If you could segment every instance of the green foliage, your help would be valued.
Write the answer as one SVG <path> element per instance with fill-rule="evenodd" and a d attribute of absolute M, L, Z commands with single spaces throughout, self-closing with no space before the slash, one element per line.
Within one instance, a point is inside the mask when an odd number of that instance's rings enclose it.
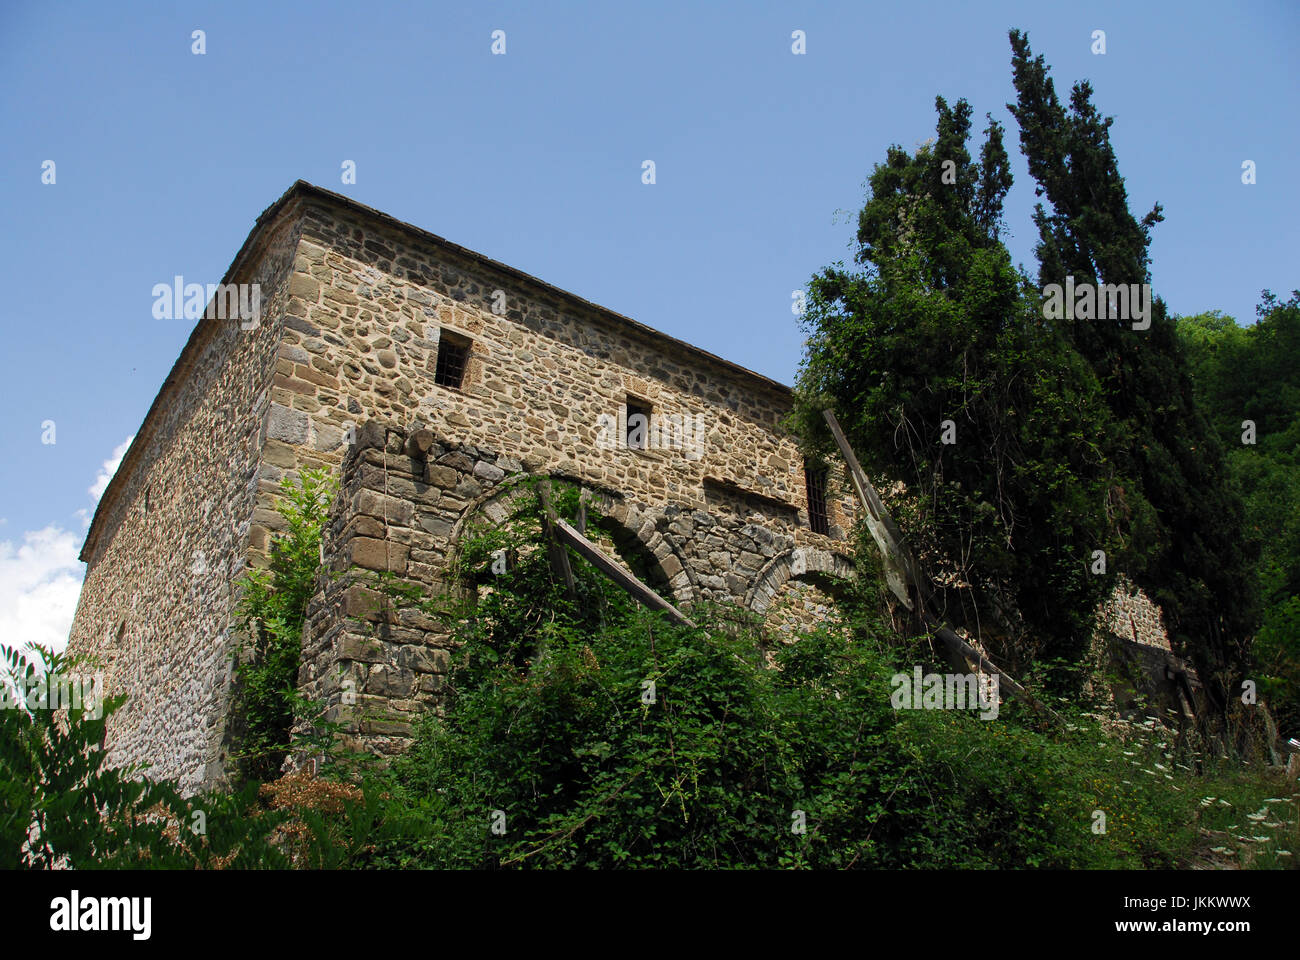
<path fill-rule="evenodd" d="M 24 651 L 4 649 L 0 688 L 19 694 L 16 706 L 7 692 L 0 713 L 0 869 L 166 869 L 333 868 L 367 862 L 364 847 L 376 825 L 380 796 L 341 785 L 287 778 L 270 785 L 247 784 L 234 792 L 211 792 L 184 798 L 173 782 L 148 779 L 146 765 L 111 766 L 103 744 L 110 719 L 126 700 L 119 695 L 65 710 L 51 709 L 49 699 L 24 698 L 26 691 L 48 689 L 62 677 L 90 676 L 91 665 L 79 664 L 47 650 Z"/>
<path fill-rule="evenodd" d="M 813 278 L 804 325 L 809 335 L 792 422 L 807 447 L 821 453 L 830 448 L 820 411 L 832 406 L 866 470 L 906 485 L 908 497 L 892 507 L 950 619 L 982 635 L 1007 667 L 1018 670 L 1043 657 L 1080 661 L 1098 603 L 1114 580 L 1090 574 L 1092 550 L 1106 550 L 1112 570 L 1143 536 L 1141 507 L 1124 501 L 1125 484 L 1102 453 L 1111 427 L 1094 374 L 1057 329 L 1037 315 L 1036 298 L 998 238 L 1002 198 L 1012 182 L 1000 127 L 990 119 L 978 164 L 967 153 L 971 109 L 963 100 L 951 108 L 939 97 L 938 142 L 911 155 L 895 146 L 870 177 L 870 196 L 859 217 L 859 273 L 835 266 Z M 941 424 L 951 420 L 957 442 L 941 443 Z M 1077 676 L 1055 676 L 1066 689 L 1077 684 Z"/>
<path fill-rule="evenodd" d="M 678 628 L 635 606 L 574 553 L 570 557 L 583 599 L 575 608 L 559 597 L 539 538 L 536 506 L 525 499 L 508 523 L 465 549 L 469 577 L 503 547 L 517 559 L 464 617 L 446 716 L 428 719 L 409 752 L 365 786 L 388 797 L 367 848 L 370 865 L 404 867 L 614 867 L 653 868 L 1170 866 L 1196 841 L 1186 797 L 1168 790 L 1160 776 L 1134 773 L 1123 743 L 1101 733 L 1094 721 L 1065 706 L 1072 728 L 1048 736 L 1023 723 L 1010 703 L 993 722 L 950 711 L 895 711 L 891 705 L 889 629 L 876 619 L 874 585 L 844 604 L 845 629 L 826 627 L 791 644 L 771 643 L 758 626 L 720 610 L 700 615 L 701 629 Z M 1092 832 L 1096 809 L 1109 812 L 1108 833 Z M 777 647 L 777 670 L 765 665 L 757 650 Z"/>
<path fill-rule="evenodd" d="M 1093 369 L 1116 430 L 1106 430 L 1097 445 L 1119 474 L 1138 481 L 1125 490 L 1128 504 L 1149 503 L 1156 517 L 1140 549 L 1131 551 L 1125 570 L 1163 609 L 1174 649 L 1188 652 L 1211 696 L 1223 710 L 1247 660 L 1250 640 L 1259 617 L 1252 540 L 1245 535 L 1243 507 L 1232 484 L 1220 441 L 1194 397 L 1189 366 L 1162 300 L 1152 298 L 1149 330 L 1134 330 L 1129 319 L 1063 321 L 1063 335 Z M 1109 135 L 1110 120 L 1097 113 L 1087 81 L 1073 85 L 1067 110 L 1059 101 L 1043 57 L 1033 55 L 1026 36 L 1014 29 L 1010 35 L 1017 103 L 1008 105 L 1019 125 L 1021 149 L 1049 209 L 1036 205 L 1040 284 L 1062 283 L 1071 275 L 1077 284 L 1141 284 L 1150 282 L 1150 232 L 1164 218 L 1159 203 L 1139 221 L 1132 215 Z"/>
<path fill-rule="evenodd" d="M 1 682 L 23 702 L 0 711 L 0 867 L 83 868 L 130 866 L 165 844 L 161 825 L 141 816 L 141 811 L 177 799 L 171 787 L 131 778 L 138 768 L 107 769 L 101 743 L 109 716 L 122 704 L 122 697 L 69 709 L 62 720 L 47 698 L 27 706 L 25 693 L 71 676 L 72 663 L 60 655 L 44 649 L 29 651 L 5 649 Z"/>
<path fill-rule="evenodd" d="M 386 768 L 354 770 L 355 784 L 297 774 L 232 792 L 181 799 L 174 786 L 136 779 L 139 769 L 107 770 L 100 740 L 115 700 L 99 721 L 73 710 L 61 725 L 50 711 L 0 710 L 0 848 L 4 865 L 200 868 L 550 867 L 705 868 L 1162 867 L 1195 863 L 1289 866 L 1297 838 L 1293 805 L 1281 786 L 1240 765 L 1212 766 L 1143 724 L 1108 731 L 1067 703 L 1058 707 L 1068 725 L 1049 733 L 1037 730 L 1008 702 L 993 721 L 954 711 L 892 709 L 891 674 L 912 667 L 885 642 L 891 630 L 877 619 L 878 584 L 843 585 L 842 622 L 782 644 L 733 611 L 694 611 L 703 627 L 681 629 L 636 606 L 575 554 L 569 555 L 583 600 L 576 606 L 561 597 L 546 559 L 535 500 L 525 497 L 501 529 L 479 531 L 462 552 L 465 577 L 484 580 L 477 603 L 457 609 L 459 649 L 444 717 L 429 717 L 408 753 Z M 504 547 L 512 559 L 505 574 L 490 573 L 494 553 Z M 577 499 L 569 490 L 555 499 L 570 517 Z M 1264 812 L 1241 839 L 1242 816 L 1258 809 Z M 756 653 L 764 647 L 778 650 L 775 670 Z M 39 668 L 10 657 L 19 678 Z M 1106 833 L 1094 832 L 1098 811 L 1106 816 Z"/>
<path fill-rule="evenodd" d="M 1284 302 L 1265 290 L 1255 325 L 1242 328 L 1230 317 L 1215 312 L 1179 319 L 1177 328 L 1188 357 L 1197 394 L 1228 454 L 1228 465 L 1245 503 L 1248 536 L 1261 545 L 1256 573 L 1263 609 L 1262 622 L 1253 647 L 1254 659 L 1264 673 L 1260 686 L 1277 719 L 1283 737 L 1300 737 L 1300 291 Z M 1255 444 L 1243 443 L 1243 422 L 1249 420 L 1255 425 Z"/>
<path fill-rule="evenodd" d="M 303 623 L 319 569 L 321 536 L 337 484 L 327 470 L 302 470 L 296 484 L 285 478 L 277 510 L 285 521 L 285 529 L 272 537 L 268 570 L 252 570 L 237 583 L 243 592 L 234 615 L 248 641 L 236 658 L 236 695 L 232 722 L 237 733 L 234 759 L 240 777 L 253 780 L 275 779 L 287 752 L 290 732 L 296 720 L 309 716 L 313 707 L 297 689 Z"/>
<path fill-rule="evenodd" d="M 144 765 L 111 767 L 102 745 L 110 718 L 122 705 L 125 697 L 79 698 L 79 705 L 62 710 L 67 704 L 47 693 L 63 680 L 93 676 L 92 664 L 75 662 L 45 649 L 5 650 L 0 686 L 18 695 L 19 703 L 0 710 L 0 868 L 35 868 L 112 869 L 146 867 L 183 867 L 208 864 L 223 850 L 190 829 L 195 809 L 238 811 L 237 815 L 213 818 L 218 828 L 213 839 L 228 839 L 232 845 L 251 850 L 247 806 L 234 797 L 218 796 L 191 803 L 182 799 L 174 783 L 146 780 Z M 259 847 L 253 862 L 267 859 L 268 851 Z M 37 690 L 29 700 L 23 695 Z"/>

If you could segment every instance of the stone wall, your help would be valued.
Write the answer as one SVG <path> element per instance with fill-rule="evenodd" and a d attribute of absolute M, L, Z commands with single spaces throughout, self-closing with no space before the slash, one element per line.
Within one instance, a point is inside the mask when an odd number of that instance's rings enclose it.
<path fill-rule="evenodd" d="M 1113 594 L 1103 605 L 1099 615 L 1099 627 L 1104 633 L 1137 643 L 1170 651 L 1170 642 L 1165 628 L 1162 609 L 1124 577 L 1120 576 Z"/>
<path fill-rule="evenodd" d="M 490 447 L 525 463 L 653 500 L 702 505 L 709 496 L 774 500 L 787 506 L 792 524 L 808 527 L 802 457 L 777 423 L 790 406 L 788 389 L 439 240 L 325 200 L 307 204 L 273 386 L 264 507 L 254 526 L 254 547 L 260 548 L 277 521 L 268 512 L 280 473 L 304 462 L 338 462 L 347 427 L 376 417 L 405 428 L 426 427 L 441 436 Z M 609 449 L 603 439 L 622 436 L 628 396 L 651 404 L 653 414 L 700 424 L 703 447 L 697 458 L 675 450 Z M 459 390 L 434 383 L 439 339 L 445 332 L 473 342 L 467 372 Z M 843 539 L 855 512 L 852 498 L 839 495 L 828 504 L 831 539 Z"/>
<path fill-rule="evenodd" d="M 271 535 L 283 525 L 274 505 L 282 481 L 307 466 L 351 467 L 330 539 L 331 564 L 373 569 L 377 562 L 435 590 L 470 512 L 492 513 L 494 487 L 528 473 L 570 477 L 607 496 L 628 542 L 651 559 L 659 589 L 683 607 L 705 600 L 766 603 L 787 585 L 778 571 L 799 568 L 808 549 L 828 555 L 842 547 L 856 510 L 833 464 L 826 537 L 810 530 L 801 456 L 778 422 L 791 403 L 788 388 L 336 194 L 298 183 L 262 215 L 223 283 L 261 283 L 263 308 L 260 326 L 244 332 L 235 321 L 200 321 L 100 503 L 81 556 L 89 564 L 69 647 L 106 663 L 109 692 L 128 693 L 128 704 L 110 723 L 108 742 L 113 762 L 150 761 L 157 775 L 178 778 L 186 790 L 221 782 L 238 577 L 247 566 L 265 564 Z M 323 586 L 311 610 L 303 677 L 309 692 L 341 700 L 345 678 L 396 718 L 356 728 L 374 749 L 392 749 L 416 710 L 435 705 L 445 663 L 445 636 L 430 622 L 380 621 L 383 659 L 353 643 L 360 595 L 344 580 Z M 447 461 L 403 475 L 400 453 L 350 444 L 347 438 L 375 419 L 397 436 L 425 427 L 441 438 Z M 621 444 L 628 400 L 691 428 L 687 448 L 635 450 Z M 444 335 L 473 344 L 460 388 L 434 383 L 439 346 Z M 774 592 L 751 595 L 759 580 Z"/>
<path fill-rule="evenodd" d="M 441 437 L 424 457 L 409 452 L 407 431 L 374 420 L 362 426 L 343 463 L 341 491 L 332 511 L 325 548 L 327 567 L 309 608 L 299 688 L 327 706 L 326 719 L 344 722 L 348 745 L 387 755 L 402 748 L 416 716 L 438 706 L 452 647 L 443 624 L 415 609 L 397 606 L 373 589 L 373 574 L 388 572 L 436 597 L 457 589 L 450 572 L 465 535 L 476 522 L 500 522 L 525 478 L 553 473 L 528 466 L 507 454 Z M 765 511 L 738 512 L 730 505 L 704 504 L 692 507 L 609 488 L 586 486 L 602 517 L 607 539 L 630 570 L 640 570 L 667 600 L 687 608 L 701 600 L 741 605 L 761 614 L 778 608 L 784 625 L 810 627 L 826 613 L 814 599 L 833 587 L 834 578 L 853 576 L 847 558 L 831 549 L 800 546 L 787 512 L 774 503 Z"/>
<path fill-rule="evenodd" d="M 113 763 L 149 762 L 152 775 L 177 779 L 188 792 L 221 779 L 220 752 L 228 699 L 232 589 L 246 562 L 276 346 L 282 327 L 286 285 L 297 241 L 297 222 L 290 216 L 250 240 L 227 275 L 226 282 L 261 284 L 262 315 L 256 328 L 243 330 L 238 320 L 201 320 L 103 497 L 81 555 L 87 566 L 68 649 L 104 664 L 106 693 L 128 695 L 127 704 L 109 719 L 107 735 Z"/>

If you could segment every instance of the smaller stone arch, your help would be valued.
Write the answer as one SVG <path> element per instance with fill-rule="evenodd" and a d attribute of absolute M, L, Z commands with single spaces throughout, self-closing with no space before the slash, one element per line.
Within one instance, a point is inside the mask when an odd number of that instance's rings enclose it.
<path fill-rule="evenodd" d="M 834 579 L 853 579 L 857 574 L 850 559 L 839 553 L 812 547 L 796 547 L 774 557 L 760 572 L 745 599 L 745 606 L 759 615 L 766 614 L 778 592 L 790 579 L 802 579 L 830 592 L 834 587 Z"/>
<path fill-rule="evenodd" d="M 667 529 L 669 518 L 664 509 L 625 502 L 607 500 L 601 525 L 623 551 L 636 550 L 651 569 L 649 586 L 675 605 L 689 607 L 700 597 L 694 571 L 682 552 L 677 538 Z"/>
<path fill-rule="evenodd" d="M 673 537 L 660 527 L 661 511 L 628 502 L 608 493 L 578 482 L 600 513 L 592 522 L 609 535 L 622 555 L 615 558 L 627 566 L 626 554 L 635 551 L 651 572 L 650 586 L 671 602 L 684 605 L 692 604 L 697 594 L 691 571 Z M 450 568 L 460 552 L 466 525 L 475 517 L 485 517 L 493 523 L 499 523 L 509 515 L 513 501 L 524 494 L 523 484 L 537 475 L 525 473 L 506 478 L 468 504 L 453 526 L 448 538 L 450 548 L 448 560 Z M 565 482 L 577 482 L 571 477 L 553 473 L 552 479 Z"/>

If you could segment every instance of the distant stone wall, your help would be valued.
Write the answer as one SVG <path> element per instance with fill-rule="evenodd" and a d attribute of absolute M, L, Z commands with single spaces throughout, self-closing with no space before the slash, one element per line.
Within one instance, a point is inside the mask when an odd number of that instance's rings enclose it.
<path fill-rule="evenodd" d="M 1107 634 L 1167 651 L 1171 650 L 1161 608 L 1125 578 L 1121 576 L 1112 595 L 1102 606 L 1099 616 L 1099 627 Z"/>
<path fill-rule="evenodd" d="M 148 761 L 152 776 L 176 779 L 187 792 L 221 780 L 220 754 L 228 702 L 233 582 L 245 569 L 274 361 L 286 303 L 285 289 L 297 241 L 296 223 L 290 219 L 265 234 L 228 282 L 261 284 L 262 312 L 258 327 L 245 331 L 238 320 L 202 320 L 105 495 L 83 555 L 88 565 L 70 637 L 69 653 L 88 656 L 105 665 L 106 694 L 128 694 L 126 704 L 108 720 L 107 740 L 114 765 Z"/>

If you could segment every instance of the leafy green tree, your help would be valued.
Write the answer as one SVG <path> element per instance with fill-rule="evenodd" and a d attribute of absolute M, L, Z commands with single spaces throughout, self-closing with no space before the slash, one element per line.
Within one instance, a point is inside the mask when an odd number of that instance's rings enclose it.
<path fill-rule="evenodd" d="M 1111 491 L 1121 484 L 1103 452 L 1113 429 L 1092 371 L 1053 324 L 1039 315 L 1026 279 L 1016 271 L 999 237 L 1003 199 L 1012 181 L 1000 126 L 990 119 L 977 163 L 967 151 L 972 109 L 962 100 L 952 107 L 937 97 L 937 141 L 912 155 L 894 146 L 869 177 L 870 195 L 859 216 L 857 272 L 838 264 L 813 277 L 804 325 L 810 337 L 798 382 L 794 427 L 813 451 L 829 449 L 820 411 L 832 406 L 867 470 L 906 485 L 908 496 L 894 510 L 947 617 L 978 634 L 1013 669 L 1047 656 L 1079 664 L 1092 633 L 1097 604 L 1113 584 L 1111 567 L 1102 576 L 1092 573 L 1094 550 L 1115 557 L 1131 546 L 1133 524 L 1115 507 Z M 1057 680 L 1074 687 L 1080 677 L 1061 674 Z M 951 420 L 950 443 L 944 443 L 943 422 Z"/>
<path fill-rule="evenodd" d="M 1216 312 L 1177 319 L 1177 329 L 1186 350 L 1200 403 L 1212 418 L 1213 426 L 1228 453 L 1228 464 L 1245 500 L 1248 535 L 1262 545 L 1256 574 L 1264 613 L 1253 651 L 1263 675 L 1262 692 L 1274 710 L 1282 736 L 1300 736 L 1300 291 L 1284 302 L 1266 290 L 1254 325 L 1240 328 L 1232 318 Z M 1247 420 L 1254 431 L 1253 443 L 1243 442 Z"/>
<path fill-rule="evenodd" d="M 1149 329 L 1135 330 L 1130 319 L 1074 319 L 1062 328 L 1070 343 L 1091 365 L 1118 430 L 1100 438 L 1101 453 L 1136 483 L 1123 487 L 1121 497 L 1129 505 L 1148 503 L 1157 517 L 1152 534 L 1128 556 L 1125 570 L 1163 609 L 1174 648 L 1188 653 L 1220 708 L 1243 671 L 1258 615 L 1251 542 L 1245 534 L 1242 503 L 1232 485 L 1221 444 L 1195 400 L 1188 363 L 1162 300 L 1152 299 Z M 1032 55 L 1026 34 L 1010 32 L 1017 103 L 1007 105 L 1019 123 L 1021 151 L 1050 209 L 1037 205 L 1039 280 L 1044 288 L 1073 276 L 1075 284 L 1145 284 L 1150 282 L 1150 230 L 1164 218 L 1159 203 L 1139 221 L 1132 215 L 1108 132 L 1112 120 L 1097 113 L 1087 81 L 1072 86 L 1068 109 L 1060 103 L 1042 56 Z"/>

